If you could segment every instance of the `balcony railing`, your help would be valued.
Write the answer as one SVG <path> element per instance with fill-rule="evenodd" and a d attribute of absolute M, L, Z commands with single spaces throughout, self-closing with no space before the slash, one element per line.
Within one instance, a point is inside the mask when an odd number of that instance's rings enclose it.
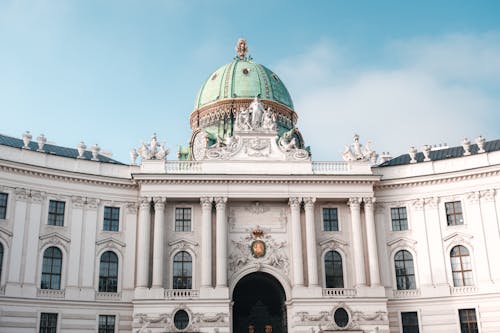
<path fill-rule="evenodd" d="M 121 293 L 117 292 L 100 292 L 96 291 L 95 295 L 95 299 L 98 300 L 121 300 Z"/>
<path fill-rule="evenodd" d="M 165 291 L 165 298 L 168 299 L 189 299 L 198 298 L 199 296 L 199 290 L 191 289 L 168 289 L 166 290 Z"/>
<path fill-rule="evenodd" d="M 323 297 L 352 297 L 356 296 L 356 290 L 354 289 L 334 288 L 323 288 L 322 293 Z"/>
<path fill-rule="evenodd" d="M 51 298 L 64 298 L 65 296 L 65 290 L 47 289 L 38 289 L 37 294 L 38 297 Z"/>
<path fill-rule="evenodd" d="M 420 290 L 418 289 L 410 289 L 408 290 L 393 290 L 393 296 L 394 298 L 398 298 L 415 297 L 420 296 Z"/>
<path fill-rule="evenodd" d="M 199 173 L 202 171 L 201 164 L 199 161 L 167 161 L 165 167 L 166 173 L 174 174 Z"/>
<path fill-rule="evenodd" d="M 312 169 L 314 174 L 331 174 L 346 173 L 350 171 L 350 164 L 346 162 L 312 162 Z"/>
<path fill-rule="evenodd" d="M 452 296 L 463 295 L 473 294 L 478 292 L 478 288 L 475 286 L 463 286 L 461 287 L 450 287 L 450 293 Z"/>

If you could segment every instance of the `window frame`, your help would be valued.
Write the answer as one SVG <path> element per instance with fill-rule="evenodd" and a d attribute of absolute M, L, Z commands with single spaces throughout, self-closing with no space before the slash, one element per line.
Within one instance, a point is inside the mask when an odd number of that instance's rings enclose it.
<path fill-rule="evenodd" d="M 172 228 L 173 232 L 178 233 L 184 233 L 193 232 L 194 222 L 194 208 L 193 206 L 185 205 L 175 205 L 173 211 L 173 223 Z M 189 209 L 190 211 L 190 221 L 189 230 L 177 230 L 177 210 L 179 209 L 183 209 L 181 210 Z"/>
<path fill-rule="evenodd" d="M 341 232 L 341 228 L 340 207 L 336 205 L 322 205 L 324 206 L 320 206 L 321 222 L 321 231 L 326 232 Z M 332 209 L 336 210 L 337 218 L 337 230 L 333 230 L 336 228 L 332 228 L 332 230 L 326 230 L 325 225 L 325 218 L 324 213 L 325 209 Z"/>
<path fill-rule="evenodd" d="M 464 207 L 461 200 L 451 200 L 453 201 L 448 201 L 444 202 L 444 206 L 445 220 L 447 224 L 448 227 L 460 226 L 465 225 Z M 453 212 L 449 214 L 448 211 L 448 206 L 449 204 L 453 204 Z M 460 206 L 460 211 L 458 214 L 454 206 L 458 203 Z M 457 217 L 459 215 L 461 215 L 461 223 L 456 223 Z M 454 223 L 449 223 L 450 216 L 453 216 Z"/>
<path fill-rule="evenodd" d="M 59 332 L 60 326 L 60 318 L 61 316 L 59 312 L 58 311 L 54 311 L 48 312 L 52 309 L 44 309 L 43 311 L 39 311 L 38 313 L 37 328 L 36 332 L 42 333 L 49 332 L 46 330 L 42 331 L 42 317 L 44 314 L 55 315 L 56 315 L 56 322 L 55 333 Z"/>
<path fill-rule="evenodd" d="M 191 290 L 195 288 L 194 285 L 194 265 L 195 267 L 194 260 L 194 256 L 192 252 L 185 249 L 186 250 L 182 250 L 174 252 L 171 258 L 171 265 L 172 269 L 171 278 L 171 289 L 182 290 Z M 191 260 L 190 262 L 191 264 L 190 288 L 176 288 L 175 277 L 176 279 L 175 270 L 175 262 L 176 264 L 175 257 L 179 254 L 183 252 L 187 253 L 190 256 Z M 186 277 L 185 276 L 181 276 L 181 278 L 185 279 Z"/>
<path fill-rule="evenodd" d="M 121 207 L 113 206 L 104 206 L 103 209 L 102 227 L 102 231 L 107 232 L 120 232 L 121 230 L 120 228 L 122 223 L 121 222 Z M 113 211 L 117 211 L 116 210 L 118 211 L 118 215 L 117 220 L 113 219 Z M 110 219 L 106 219 L 106 210 L 109 209 L 110 211 Z M 116 222 L 116 230 L 112 230 L 111 226 L 113 225 L 113 222 Z M 105 228 L 106 224 L 106 221 L 109 221 L 110 225 L 109 223 L 110 228 L 108 229 Z"/>
<path fill-rule="evenodd" d="M 64 283 L 63 283 L 65 263 L 65 252 L 59 247 L 52 244 L 47 245 L 41 252 L 40 275 L 40 277 L 39 282 L 40 280 L 39 288 L 45 290 L 63 290 Z M 59 288 L 44 288 L 42 285 L 44 274 L 48 274 L 51 277 L 58 274 L 56 274 L 52 273 L 52 271 L 48 273 L 44 273 L 44 263 L 45 255 L 46 251 L 51 248 L 54 248 L 60 251 L 61 255 L 61 265 L 59 275 Z M 51 265 L 51 270 L 53 266 L 53 262 Z"/>
<path fill-rule="evenodd" d="M 118 293 L 120 289 L 120 278 L 119 280 L 120 274 L 120 255 L 114 251 L 109 249 L 105 249 L 99 254 L 98 258 L 97 281 L 97 291 L 99 292 L 112 293 Z M 115 255 L 117 260 L 116 265 L 116 289 L 115 291 L 111 290 L 111 291 L 106 288 L 103 288 L 106 290 L 101 290 L 101 270 L 102 258 L 107 252 L 109 252 Z M 112 277 L 106 276 L 102 278 L 107 280 L 108 282 L 108 280 L 112 279 Z M 108 267 L 108 273 L 109 271 L 109 265 Z"/>
<path fill-rule="evenodd" d="M 65 218 L 67 214 L 68 204 L 67 206 L 66 201 L 62 200 L 54 199 L 50 199 L 48 200 L 47 209 L 47 225 L 54 227 L 65 227 Z M 62 213 L 57 212 L 51 212 L 51 203 L 53 202 L 57 204 L 57 203 L 61 203 L 65 206 Z M 57 216 L 61 216 L 62 214 L 62 225 L 56 224 Z M 54 222 L 55 224 L 51 224 L 51 216 L 55 216 L 55 220 Z"/>
<path fill-rule="evenodd" d="M 4 285 L 3 284 L 5 273 L 4 264 L 5 266 L 6 259 L 5 261 L 7 250 L 6 245 L 0 238 L 0 246 L 2 250 L 2 254 L 0 258 L 0 286 Z"/>
<path fill-rule="evenodd" d="M 412 311 L 399 311 L 399 315 L 400 331 L 401 333 L 405 333 L 404 327 L 403 324 L 403 313 L 414 313 L 416 314 L 417 322 L 418 333 L 422 332 L 421 325 L 420 311 L 416 310 Z"/>
<path fill-rule="evenodd" d="M 473 286 L 476 284 L 474 278 L 474 269 L 472 251 L 469 247 L 463 244 L 453 244 L 448 248 L 448 252 L 449 266 L 451 278 L 452 286 L 455 288 L 459 288 L 469 286 Z M 460 258 L 460 265 L 461 271 L 454 271 L 453 268 L 452 258 L 456 258 L 451 256 L 451 252 L 457 247 L 462 247 L 466 249 L 469 255 L 466 256 L 461 254 L 457 257 Z M 454 275 L 455 272 L 461 272 L 461 277 L 462 285 L 456 285 Z M 470 269 L 464 270 L 462 257 L 469 257 L 469 261 Z M 464 272 L 470 272 L 470 278 L 471 284 L 465 284 Z"/>
<path fill-rule="evenodd" d="M 0 212 L 3 208 L 4 213 L 2 218 L 2 216 L 0 213 L 0 220 L 6 220 L 8 219 L 8 215 L 9 199 L 10 198 L 9 193 L 5 192 L 1 191 L 3 192 L 0 192 L 0 196 L 4 196 L 5 194 L 5 206 L 0 205 Z"/>
<path fill-rule="evenodd" d="M 409 216 L 408 212 L 409 212 L 408 208 L 405 206 L 394 206 L 389 208 L 390 226 L 390 230 L 393 232 L 402 232 L 409 231 L 410 229 Z M 400 223 L 402 219 L 400 216 L 399 211 L 400 209 L 404 209 L 406 216 L 406 229 L 402 229 L 396 230 L 394 227 L 393 210 L 394 210 L 397 209 L 398 211 L 398 216 L 399 226 L 401 229 L 401 223 Z"/>
<path fill-rule="evenodd" d="M 97 327 L 96 332 L 100 333 L 101 331 L 100 324 L 100 320 L 101 316 L 112 317 L 110 316 L 114 317 L 115 323 L 114 321 L 113 329 L 112 333 L 117 332 L 117 327 L 119 319 L 119 317 L 117 314 L 111 313 L 99 313 L 97 316 Z M 104 332 L 107 333 L 106 329 Z"/>
<path fill-rule="evenodd" d="M 322 264 L 323 262 L 324 278 L 324 282 L 325 280 L 324 286 L 329 289 L 331 288 L 340 289 L 344 289 L 345 287 L 344 265 L 344 262 L 342 254 L 339 251 L 335 250 L 329 250 L 324 253 Z M 330 287 L 328 286 L 327 277 L 326 262 L 326 258 L 329 253 L 337 253 L 340 259 L 341 271 L 342 275 L 340 276 L 342 280 L 342 286 L 336 286 Z M 333 266 L 335 266 L 335 258 L 333 258 L 332 263 Z M 332 276 L 335 281 L 335 277 L 339 278 L 338 274 L 337 276 L 332 275 Z"/>
<path fill-rule="evenodd" d="M 394 286 L 396 291 L 405 290 L 417 290 L 418 288 L 417 273 L 415 262 L 416 262 L 415 256 L 416 257 L 414 252 L 407 248 L 396 248 L 392 253 L 392 264 L 393 276 Z M 414 272 L 410 276 L 412 275 L 413 277 L 414 288 L 409 288 L 399 289 L 398 282 L 398 276 L 396 266 L 396 255 L 402 251 L 408 252 L 412 257 L 413 271 Z M 407 262 L 404 259 L 403 262 Z M 405 268 L 406 271 L 406 265 L 404 268 Z M 406 276 L 408 275 L 403 275 Z"/>
<path fill-rule="evenodd" d="M 474 313 L 476 321 L 475 321 L 477 328 L 477 332 L 481 332 L 480 327 L 479 317 L 478 314 L 479 312 L 477 307 L 476 306 L 472 306 L 468 307 L 467 304 L 462 304 L 460 308 L 456 307 L 458 318 L 458 324 L 457 322 L 458 328 L 458 332 L 462 333 L 462 323 L 460 313 L 460 311 L 467 310 L 474 310 Z"/>

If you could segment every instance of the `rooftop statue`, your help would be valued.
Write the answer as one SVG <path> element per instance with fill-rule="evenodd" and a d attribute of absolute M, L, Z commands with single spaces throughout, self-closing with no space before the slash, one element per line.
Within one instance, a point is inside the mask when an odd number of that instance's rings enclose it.
<path fill-rule="evenodd" d="M 249 49 L 246 42 L 246 39 L 242 38 L 239 38 L 236 45 L 235 49 L 237 53 L 237 58 L 241 59 L 239 60 L 244 60 Z"/>
<path fill-rule="evenodd" d="M 369 161 L 372 163 L 376 163 L 378 156 L 375 151 L 373 151 L 370 147 L 371 142 L 369 141 L 364 147 L 359 141 L 359 134 L 354 134 L 354 140 L 353 144 L 345 146 L 345 150 L 342 154 L 343 159 L 346 161 Z"/>
<path fill-rule="evenodd" d="M 164 160 L 169 153 L 169 149 L 165 149 L 165 143 L 160 144 L 157 139 L 157 135 L 154 133 L 150 141 L 149 145 L 143 142 L 137 151 L 142 160 L 150 160 L 155 159 L 160 160 Z"/>

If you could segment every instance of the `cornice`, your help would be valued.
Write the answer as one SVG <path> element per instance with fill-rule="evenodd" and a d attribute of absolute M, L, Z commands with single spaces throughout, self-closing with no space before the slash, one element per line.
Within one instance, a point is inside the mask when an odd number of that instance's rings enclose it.
<path fill-rule="evenodd" d="M 443 173 L 419 176 L 400 178 L 385 180 L 382 178 L 379 183 L 374 185 L 374 190 L 383 190 L 390 189 L 409 188 L 414 187 L 449 183 L 498 176 L 500 175 L 500 170 L 498 166 L 490 166 L 486 167 L 456 171 L 454 171 L 447 173 Z"/>
<path fill-rule="evenodd" d="M 138 184 L 158 185 L 156 184 L 330 184 L 340 184 L 357 185 L 361 184 L 372 185 L 380 181 L 380 176 L 368 175 L 331 176 L 305 175 L 214 175 L 192 175 L 146 174 L 133 174 L 132 177 Z"/>
<path fill-rule="evenodd" d="M 131 179 L 120 178 L 107 176 L 94 175 L 67 171 L 44 167 L 30 165 L 17 162 L 11 162 L 4 160 L 0 160 L 0 171 L 48 179 L 53 180 L 58 180 L 67 182 L 80 183 L 95 185 L 100 185 L 133 189 L 138 187 Z"/>

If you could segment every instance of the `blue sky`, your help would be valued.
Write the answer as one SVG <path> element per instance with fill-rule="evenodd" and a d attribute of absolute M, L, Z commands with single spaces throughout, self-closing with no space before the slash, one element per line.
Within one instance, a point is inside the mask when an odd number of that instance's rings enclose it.
<path fill-rule="evenodd" d="M 156 133 L 172 150 L 169 159 L 175 159 L 176 145 L 186 145 L 190 136 L 189 117 L 197 91 L 204 80 L 218 67 L 232 60 L 236 41 L 240 36 L 247 39 L 253 59 L 278 73 L 289 89 L 299 116 L 298 124 L 307 144 L 312 146 L 313 160 L 339 160 L 345 144 L 351 143 L 353 133 L 359 133 L 362 142 L 373 141 L 372 147 L 379 152 L 389 151 L 394 155 L 405 153 L 412 144 L 420 150 L 423 145 L 443 143 L 458 145 L 464 137 L 474 138 L 481 134 L 488 139 L 500 139 L 500 1 L 324 1 L 320 2 L 262 1 L 140 1 L 0 0 L 0 133 L 20 137 L 25 130 L 30 130 L 34 137 L 43 132 L 49 141 L 74 148 L 81 139 L 89 146 L 96 143 L 123 162 L 128 162 L 129 150 Z"/>

